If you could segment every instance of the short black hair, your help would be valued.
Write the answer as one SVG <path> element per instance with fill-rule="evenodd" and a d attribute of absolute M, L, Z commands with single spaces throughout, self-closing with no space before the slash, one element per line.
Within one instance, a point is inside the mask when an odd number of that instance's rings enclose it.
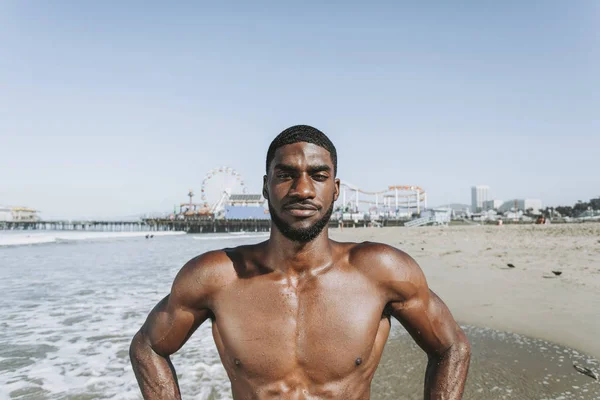
<path fill-rule="evenodd" d="M 329 152 L 334 168 L 334 177 L 337 173 L 337 154 L 335 146 L 325 134 L 316 128 L 306 125 L 297 125 L 286 129 L 279 134 L 271 143 L 268 150 L 266 160 L 266 172 L 268 173 L 270 164 L 274 157 L 277 149 L 285 145 L 301 142 L 305 142 L 314 144 L 323 148 Z"/>

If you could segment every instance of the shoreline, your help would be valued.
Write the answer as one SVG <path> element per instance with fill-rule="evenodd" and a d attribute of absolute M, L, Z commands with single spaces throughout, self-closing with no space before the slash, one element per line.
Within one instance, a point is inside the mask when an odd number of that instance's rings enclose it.
<path fill-rule="evenodd" d="M 171 231 L 133 231 L 113 232 L 109 231 L 105 232 L 101 231 L 54 231 L 35 230 L 31 231 L 9 231 L 3 234 L 0 230 L 0 248 L 8 248 L 20 246 L 37 245 L 65 242 L 75 242 L 97 240 L 145 237 L 147 235 L 152 235 L 156 237 L 185 235 L 185 232 Z"/>
<path fill-rule="evenodd" d="M 330 229 L 330 237 L 335 240 L 348 241 L 370 241 L 386 243 L 406 252 L 414 258 L 423 270 L 431 289 L 441 297 L 459 323 L 505 331 L 545 340 L 577 350 L 600 359 L 600 317 L 600 224 L 562 225 L 466 226 L 402 228 L 349 228 L 342 231 Z M 562 271 L 561 276 L 554 276 L 553 270 Z M 516 268 L 508 268 L 507 263 L 513 264 Z"/>

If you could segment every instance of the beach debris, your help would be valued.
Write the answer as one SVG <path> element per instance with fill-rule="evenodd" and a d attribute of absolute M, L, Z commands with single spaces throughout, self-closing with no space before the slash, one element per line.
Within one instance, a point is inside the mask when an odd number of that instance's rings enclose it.
<path fill-rule="evenodd" d="M 576 364 L 573 364 L 573 366 L 577 371 L 590 377 L 596 380 L 600 380 L 600 376 L 594 371 L 586 367 L 583 367 Z"/>
<path fill-rule="evenodd" d="M 554 270 L 553 269 L 552 273 L 557 276 L 560 276 L 562 273 L 562 271 Z"/>
<path fill-rule="evenodd" d="M 510 268 L 515 268 L 515 265 L 511 263 L 509 263 L 506 265 Z"/>

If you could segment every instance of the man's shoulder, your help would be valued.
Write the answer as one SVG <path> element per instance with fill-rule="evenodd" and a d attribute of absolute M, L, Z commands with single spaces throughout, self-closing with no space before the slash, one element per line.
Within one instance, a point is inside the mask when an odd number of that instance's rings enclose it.
<path fill-rule="evenodd" d="M 207 288 L 211 287 L 216 288 L 223 287 L 239 277 L 241 271 L 246 270 L 257 252 L 260 245 L 249 245 L 245 246 L 230 247 L 209 251 L 193 258 L 186 263 L 176 276 L 175 280 L 175 284 L 179 283 L 186 284 L 194 283 Z"/>
<path fill-rule="evenodd" d="M 393 246 L 387 244 L 376 242 L 365 241 L 360 243 L 352 243 L 349 249 L 349 259 L 352 264 L 358 267 L 389 267 L 396 268 L 407 264 L 414 263 L 414 260 L 405 252 Z"/>
<path fill-rule="evenodd" d="M 236 271 L 240 269 L 242 264 L 246 264 L 255 252 L 258 245 L 248 245 L 229 248 L 225 248 L 209 251 L 199 255 L 188 261 L 179 272 L 178 277 L 185 279 L 200 279 L 203 281 L 209 278 L 213 282 L 219 278 L 223 279 L 236 277 Z"/>
<path fill-rule="evenodd" d="M 224 273 L 229 265 L 231 267 L 231 261 L 227 256 L 226 249 L 219 249 L 206 252 L 196 256 L 186 262 L 179 272 L 178 277 L 186 278 L 186 279 L 194 277 L 199 278 L 208 275 L 212 275 Z"/>
<path fill-rule="evenodd" d="M 233 248 L 225 248 L 206 252 L 191 259 L 181 268 L 174 280 L 170 294 L 173 302 L 193 308 L 211 308 L 213 299 L 237 281 L 244 276 L 245 266 L 252 263 L 259 245 L 241 246 Z"/>
<path fill-rule="evenodd" d="M 388 244 L 366 241 L 368 242 L 354 243 L 349 250 L 349 263 L 364 274 L 380 283 L 385 285 L 401 281 L 410 282 L 422 280 L 423 276 L 422 271 L 414 259 L 408 254 L 402 250 Z"/>

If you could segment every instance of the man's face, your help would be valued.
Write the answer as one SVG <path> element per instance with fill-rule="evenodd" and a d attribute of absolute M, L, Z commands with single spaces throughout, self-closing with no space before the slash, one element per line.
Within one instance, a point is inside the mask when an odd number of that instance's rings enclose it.
<path fill-rule="evenodd" d="M 340 181 L 334 177 L 334 168 L 330 154 L 326 149 L 310 143 L 300 142 L 279 147 L 276 151 L 274 158 L 271 162 L 268 173 L 264 178 L 263 194 L 268 201 L 271 219 L 282 234 L 291 240 L 304 243 L 311 241 L 318 236 L 329 221 L 333 208 L 334 201 L 338 199 Z"/>

